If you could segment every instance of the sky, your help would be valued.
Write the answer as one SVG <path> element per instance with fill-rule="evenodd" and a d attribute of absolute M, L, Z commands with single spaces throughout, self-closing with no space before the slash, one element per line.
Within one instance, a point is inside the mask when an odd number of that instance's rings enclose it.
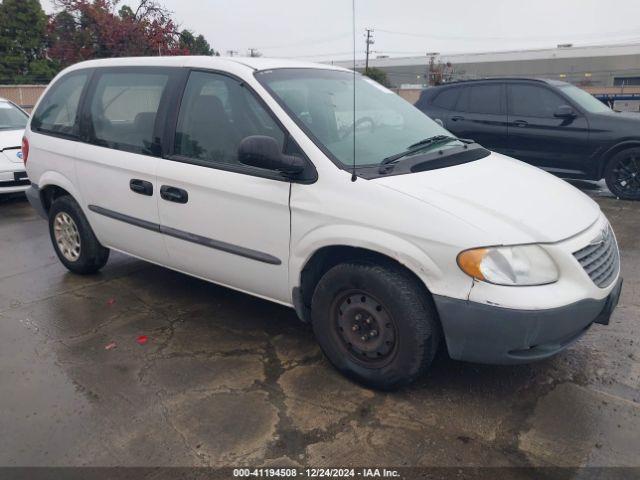
<path fill-rule="evenodd" d="M 432 52 L 444 54 L 497 51 L 553 47 L 561 43 L 585 45 L 640 42 L 640 1 L 636 0 L 384 0 L 355 0 L 356 57 L 363 58 L 365 45 L 364 28 L 373 28 L 372 55 L 417 56 Z M 160 0 L 174 15 L 175 20 L 183 27 L 204 35 L 212 46 L 222 54 L 232 50 L 244 56 L 249 48 L 257 48 L 264 56 L 295 58 L 312 61 L 345 60 L 353 57 L 353 23 L 352 0 Z M 53 0 L 41 0 L 47 13 L 53 12 Z M 137 0 L 122 0 L 124 4 L 135 5 Z"/>

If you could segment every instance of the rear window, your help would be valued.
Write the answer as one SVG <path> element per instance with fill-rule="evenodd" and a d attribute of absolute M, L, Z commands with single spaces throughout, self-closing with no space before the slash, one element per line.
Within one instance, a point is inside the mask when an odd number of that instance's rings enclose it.
<path fill-rule="evenodd" d="M 156 118 L 161 99 L 169 79 L 169 73 L 143 72 L 117 72 L 111 73 L 102 73 L 98 80 L 90 102 L 90 123 L 92 131 L 92 142 L 106 147 L 146 154 L 152 154 L 153 135 Z"/>
<path fill-rule="evenodd" d="M 70 136 L 77 136 L 77 123 L 78 107 L 83 90 L 88 78 L 88 72 L 79 72 L 66 75 L 55 83 L 49 90 L 42 100 L 33 116 L 31 126 L 34 131 L 45 132 Z"/>
<path fill-rule="evenodd" d="M 487 84 L 485 85 L 477 85 L 465 87 L 464 92 L 461 96 L 456 108 L 457 110 L 471 113 L 490 114 L 499 114 L 503 112 L 502 101 L 502 84 Z"/>
<path fill-rule="evenodd" d="M 433 101 L 433 104 L 436 106 L 446 110 L 454 110 L 458 96 L 460 92 L 460 88 L 449 88 L 444 90 L 437 95 Z"/>
<path fill-rule="evenodd" d="M 489 85 L 480 85 L 471 87 L 469 99 L 469 112 L 492 114 L 498 114 L 503 113 L 503 104 L 502 100 L 503 94 L 503 89 L 501 84 L 493 84 Z"/>

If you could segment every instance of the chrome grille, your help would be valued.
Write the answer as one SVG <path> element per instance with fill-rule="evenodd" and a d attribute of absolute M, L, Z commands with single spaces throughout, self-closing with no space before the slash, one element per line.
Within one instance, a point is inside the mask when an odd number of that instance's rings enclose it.
<path fill-rule="evenodd" d="M 604 288 L 610 285 L 616 277 L 618 273 L 620 265 L 619 255 L 616 241 L 610 226 L 606 226 L 608 227 L 602 231 L 601 235 L 590 244 L 574 253 L 575 257 L 595 284 L 600 288 Z"/>

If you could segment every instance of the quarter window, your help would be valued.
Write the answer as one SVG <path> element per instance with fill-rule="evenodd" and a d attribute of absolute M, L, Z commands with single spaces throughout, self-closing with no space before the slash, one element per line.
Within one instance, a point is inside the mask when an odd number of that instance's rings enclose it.
<path fill-rule="evenodd" d="M 52 133 L 70 136 L 77 136 L 77 121 L 78 107 L 83 89 L 88 79 L 88 72 L 68 74 L 56 82 L 47 93 L 40 103 L 33 117 L 31 125 L 35 131 Z"/>
<path fill-rule="evenodd" d="M 563 99 L 548 89 L 533 85 L 509 85 L 509 110 L 510 114 L 518 116 L 523 116 L 549 118 L 553 118 L 554 114 L 559 106 L 568 104 Z"/>
<path fill-rule="evenodd" d="M 169 73 L 119 72 L 101 74 L 97 82 L 90 106 L 92 137 L 93 142 L 106 147 L 147 154 L 153 154 L 153 135 L 156 118 L 161 99 L 169 79 Z"/>
<path fill-rule="evenodd" d="M 283 150 L 285 137 L 284 133 L 261 104 L 246 87 L 234 79 L 221 74 L 198 72 L 191 72 L 182 100 L 176 130 L 174 154 L 198 160 L 208 164 L 239 164 L 237 152 L 241 140 L 247 136 L 258 135 L 272 136 Z"/>

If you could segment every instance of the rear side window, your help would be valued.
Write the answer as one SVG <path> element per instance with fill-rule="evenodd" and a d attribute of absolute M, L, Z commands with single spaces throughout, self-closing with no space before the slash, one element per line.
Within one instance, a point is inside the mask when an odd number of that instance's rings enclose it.
<path fill-rule="evenodd" d="M 42 100 L 33 116 L 31 126 L 33 130 L 40 132 L 53 133 L 68 136 L 77 136 L 77 124 L 78 108 L 82 92 L 87 82 L 89 73 L 81 72 L 66 75 L 55 83 L 50 89 Z"/>
<path fill-rule="evenodd" d="M 444 90 L 437 95 L 433 101 L 433 104 L 436 106 L 446 110 L 454 110 L 460 92 L 460 88 L 449 88 Z"/>
<path fill-rule="evenodd" d="M 468 87 L 468 97 L 465 111 L 472 113 L 493 114 L 499 114 L 503 112 L 502 105 L 502 84 L 488 84 L 486 85 L 479 85 Z"/>
<path fill-rule="evenodd" d="M 111 148 L 146 154 L 153 154 L 152 146 L 154 142 L 153 136 L 156 118 L 161 99 L 169 80 L 169 73 L 119 72 L 109 72 L 101 74 L 96 84 L 90 103 L 90 116 L 91 138 L 93 143 Z"/>
<path fill-rule="evenodd" d="M 511 115 L 549 118 L 553 118 L 556 111 L 559 106 L 568 104 L 567 102 L 547 88 L 534 85 L 523 85 L 509 85 L 509 111 Z"/>

